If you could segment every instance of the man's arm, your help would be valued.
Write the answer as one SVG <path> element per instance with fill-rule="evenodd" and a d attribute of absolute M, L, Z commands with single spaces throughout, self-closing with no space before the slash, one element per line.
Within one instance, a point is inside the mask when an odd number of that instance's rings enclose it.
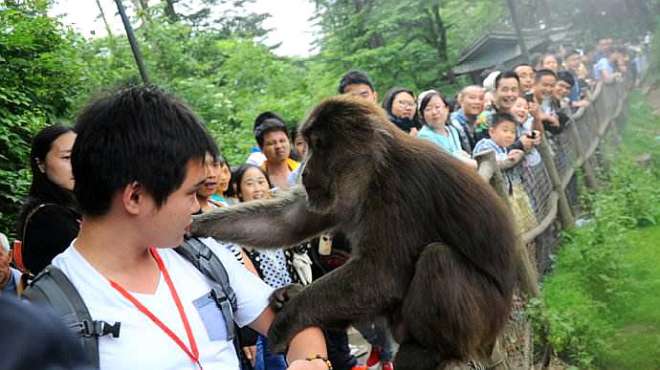
<path fill-rule="evenodd" d="M 529 112 L 533 119 L 532 128 L 534 130 L 538 130 L 541 134 L 544 133 L 544 129 L 542 120 L 543 118 L 541 114 L 542 112 L 540 111 L 538 103 L 535 101 L 531 101 L 533 102 L 529 102 Z"/>
<path fill-rule="evenodd" d="M 326 345 L 323 333 L 321 329 L 317 327 L 311 327 L 305 329 L 294 336 L 289 344 L 289 348 L 287 354 L 287 360 L 290 365 L 288 369 L 297 369 L 301 370 L 306 369 L 313 370 L 311 369 L 327 370 L 328 368 L 324 360 L 319 360 L 307 361 L 307 358 L 313 358 L 319 356 L 327 359 L 327 354 Z M 275 314 L 269 306 L 249 325 L 253 329 L 266 336 L 275 315 Z"/>

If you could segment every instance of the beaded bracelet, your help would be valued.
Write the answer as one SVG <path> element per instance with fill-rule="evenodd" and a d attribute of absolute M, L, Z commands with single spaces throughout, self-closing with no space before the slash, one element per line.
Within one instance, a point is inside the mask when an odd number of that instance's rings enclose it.
<path fill-rule="evenodd" d="M 333 370 L 333 367 L 330 361 L 325 357 L 319 354 L 318 354 L 313 357 L 309 357 L 305 359 L 308 361 L 321 360 L 325 363 L 328 368 L 328 370 Z"/>

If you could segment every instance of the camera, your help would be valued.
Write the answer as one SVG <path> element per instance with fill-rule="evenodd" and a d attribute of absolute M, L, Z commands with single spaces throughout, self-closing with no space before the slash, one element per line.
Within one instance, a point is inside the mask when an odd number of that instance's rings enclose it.
<path fill-rule="evenodd" d="M 537 132 L 533 131 L 529 133 L 527 133 L 527 137 L 532 138 L 530 139 L 535 139 L 536 137 L 536 133 Z"/>
<path fill-rule="evenodd" d="M 534 101 L 534 97 L 533 92 L 529 91 L 524 94 L 525 101 L 526 100 L 528 102 L 532 102 Z"/>

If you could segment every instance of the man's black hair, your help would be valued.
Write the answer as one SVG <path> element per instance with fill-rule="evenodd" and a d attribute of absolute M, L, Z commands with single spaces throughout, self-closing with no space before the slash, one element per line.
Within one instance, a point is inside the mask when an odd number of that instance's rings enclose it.
<path fill-rule="evenodd" d="M 366 73 L 361 71 L 355 70 L 351 70 L 344 75 L 341 79 L 338 88 L 338 92 L 341 94 L 345 93 L 346 87 L 350 85 L 361 84 L 365 84 L 373 91 L 371 92 L 375 91 L 374 87 L 371 81 Z"/>
<path fill-rule="evenodd" d="M 137 86 L 119 90 L 114 93 L 97 99 L 86 106 L 77 119 L 75 129 L 78 135 L 73 148 L 71 161 L 75 182 L 74 191 L 83 215 L 100 216 L 108 212 L 114 195 L 133 182 L 139 183 L 154 200 L 158 207 L 164 204 L 169 196 L 181 186 L 185 178 L 189 161 L 197 159 L 202 164 L 207 152 L 216 158 L 220 151 L 200 120 L 183 102 L 154 86 Z"/>
<path fill-rule="evenodd" d="M 255 120 L 254 127 L 254 132 L 255 138 L 260 148 L 263 147 L 264 139 L 265 134 L 269 132 L 276 131 L 281 131 L 288 135 L 288 131 L 285 123 L 283 119 L 279 116 L 273 112 L 267 111 L 259 114 Z"/>
<path fill-rule="evenodd" d="M 562 70 L 557 73 L 558 82 L 559 81 L 563 81 L 570 85 L 570 87 L 573 87 L 575 83 L 575 80 L 573 76 L 570 72 Z"/>
<path fill-rule="evenodd" d="M 497 126 L 503 122 L 511 122 L 515 124 L 517 122 L 513 115 L 509 113 L 505 112 L 498 112 L 494 114 L 493 114 L 491 119 L 490 122 L 490 127 L 493 128 L 497 127 Z"/>
<path fill-rule="evenodd" d="M 514 71 L 510 70 L 501 73 L 496 77 L 494 86 L 496 91 L 499 86 L 499 84 L 502 79 L 507 79 L 512 78 L 516 79 L 517 82 L 520 83 L 519 77 L 517 75 Z"/>
<path fill-rule="evenodd" d="M 541 69 L 537 71 L 536 70 L 535 78 L 535 82 L 537 82 L 541 80 L 543 76 L 552 76 L 556 79 L 558 78 L 557 74 L 553 71 L 548 69 Z"/>

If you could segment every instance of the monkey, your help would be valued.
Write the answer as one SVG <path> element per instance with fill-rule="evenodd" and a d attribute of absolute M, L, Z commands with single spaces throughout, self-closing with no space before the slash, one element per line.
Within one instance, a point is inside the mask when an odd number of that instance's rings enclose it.
<path fill-rule="evenodd" d="M 300 128 L 309 149 L 301 175 L 301 185 L 271 200 L 220 209 L 195 217 L 191 233 L 261 248 L 272 246 L 291 246 L 325 232 L 344 232 L 353 248 L 350 259 L 342 266 L 302 289 L 292 287 L 272 294 L 285 300 L 268 333 L 273 350 L 281 352 L 296 333 L 309 326 L 344 328 L 353 322 L 383 315 L 388 318 L 395 338 L 401 344 L 394 360 L 395 369 L 438 370 L 457 361 L 487 358 L 509 315 L 515 281 L 514 251 L 515 232 L 505 205 L 488 184 L 460 162 L 427 142 L 407 135 L 389 122 L 382 109 L 371 103 L 344 96 L 328 98 L 315 107 Z"/>

